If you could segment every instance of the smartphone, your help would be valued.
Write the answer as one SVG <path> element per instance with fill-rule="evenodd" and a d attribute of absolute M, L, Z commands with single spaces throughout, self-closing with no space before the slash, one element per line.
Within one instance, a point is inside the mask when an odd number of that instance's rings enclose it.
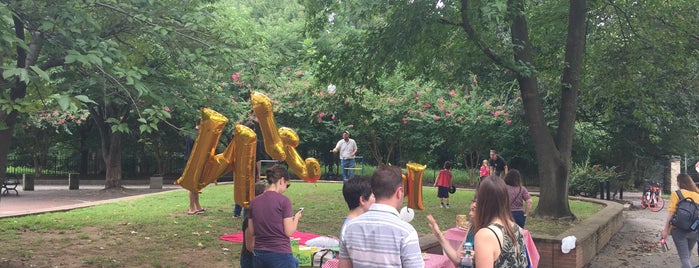
<path fill-rule="evenodd" d="M 302 207 L 298 209 L 297 213 L 303 211 L 304 209 L 304 207 Z"/>

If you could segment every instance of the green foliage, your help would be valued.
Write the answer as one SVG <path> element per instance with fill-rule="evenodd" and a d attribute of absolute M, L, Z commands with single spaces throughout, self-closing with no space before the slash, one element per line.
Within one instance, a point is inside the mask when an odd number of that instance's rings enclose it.
<path fill-rule="evenodd" d="M 616 191 L 623 182 L 619 174 L 615 171 L 616 167 L 606 167 L 599 165 L 590 165 L 588 161 L 580 164 L 574 164 L 570 174 L 569 190 L 568 191 L 570 195 L 581 195 L 587 197 L 593 197 L 599 193 L 599 187 L 600 183 L 609 182 L 611 188 Z"/>

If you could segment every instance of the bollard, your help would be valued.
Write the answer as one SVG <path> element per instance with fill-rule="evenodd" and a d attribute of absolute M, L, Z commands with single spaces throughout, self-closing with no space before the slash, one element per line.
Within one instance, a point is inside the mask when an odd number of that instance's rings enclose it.
<path fill-rule="evenodd" d="M 70 176 L 73 174 L 69 173 L 68 172 L 69 190 L 79 190 L 79 178 L 76 176 Z"/>
<path fill-rule="evenodd" d="M 22 187 L 24 191 L 34 191 L 34 178 L 32 177 L 27 177 L 26 174 L 22 174 Z"/>
<path fill-rule="evenodd" d="M 609 181 L 605 181 L 606 193 L 606 199 L 609 200 L 611 199 L 610 187 L 610 183 Z"/>
<path fill-rule="evenodd" d="M 162 189 L 163 187 L 163 177 L 157 176 L 155 177 L 150 177 L 150 189 Z"/>
<path fill-rule="evenodd" d="M 599 186 L 600 199 L 604 199 L 604 186 L 603 182 L 599 182 L 598 186 Z"/>

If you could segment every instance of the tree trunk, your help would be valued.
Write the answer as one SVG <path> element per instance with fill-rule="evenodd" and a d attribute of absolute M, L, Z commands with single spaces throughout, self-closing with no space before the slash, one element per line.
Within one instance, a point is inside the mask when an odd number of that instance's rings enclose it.
<path fill-rule="evenodd" d="M 12 140 L 14 128 L 19 114 L 17 110 L 13 110 L 7 113 L 4 109 L 0 111 L 0 123 L 4 123 L 5 127 L 0 127 L 0 175 L 3 179 L 6 174 L 6 170 L 8 162 L 8 156 Z M 21 98 L 24 98 L 26 94 L 27 84 L 21 81 L 17 78 L 13 78 L 13 80 L 4 80 L 6 79 L 0 75 L 0 84 L 4 87 L 12 84 L 10 91 L 10 100 L 14 101 Z M 17 46 L 16 51 L 17 55 L 16 60 L 16 68 L 26 68 L 27 64 L 27 52 L 23 47 Z M 24 40 L 25 38 L 24 30 L 25 30 L 23 22 L 17 17 L 13 15 L 13 19 L 16 37 L 20 40 Z"/>
<path fill-rule="evenodd" d="M 121 132 L 110 132 L 109 138 L 107 137 L 110 141 L 108 148 L 103 148 L 103 156 L 106 166 L 105 189 L 116 188 L 121 187 L 122 169 L 121 165 L 122 161 L 121 148 Z"/>
<path fill-rule="evenodd" d="M 520 87 L 526 119 L 533 140 L 537 158 L 540 183 L 540 197 L 539 204 L 535 211 L 535 215 L 555 218 L 574 217 L 570 209 L 568 201 L 568 182 L 577 105 L 577 95 L 582 58 L 585 42 L 585 17 L 586 7 L 585 0 L 570 0 L 568 31 L 565 54 L 566 64 L 563 71 L 559 123 L 555 140 L 547 125 L 539 95 L 537 78 L 534 72 L 519 74 L 517 79 Z M 512 28 L 512 36 L 516 62 L 532 63 L 532 55 L 531 44 L 528 38 L 528 28 L 524 10 L 524 1 L 513 1 L 514 17 Z"/>

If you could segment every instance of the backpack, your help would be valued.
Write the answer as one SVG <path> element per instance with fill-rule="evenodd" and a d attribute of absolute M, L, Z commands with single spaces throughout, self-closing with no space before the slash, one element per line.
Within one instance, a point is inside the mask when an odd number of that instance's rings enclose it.
<path fill-rule="evenodd" d="M 681 190 L 677 190 L 676 192 L 679 198 L 679 201 L 677 205 L 677 208 L 671 221 L 672 225 L 681 230 L 688 231 L 696 231 L 697 229 L 699 215 L 698 206 L 692 198 L 686 198 L 682 195 Z"/>

